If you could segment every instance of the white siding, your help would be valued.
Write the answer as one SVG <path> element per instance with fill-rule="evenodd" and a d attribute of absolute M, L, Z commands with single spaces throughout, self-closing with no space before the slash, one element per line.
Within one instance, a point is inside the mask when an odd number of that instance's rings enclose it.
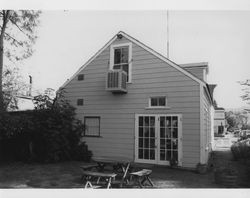
<path fill-rule="evenodd" d="M 210 151 L 212 150 L 212 144 L 213 140 L 212 129 L 211 110 L 211 105 L 209 101 L 209 99 L 204 88 L 202 93 L 203 111 L 203 130 L 201 130 L 201 137 L 202 139 L 201 144 L 203 144 L 201 148 L 202 150 L 202 158 L 203 159 L 202 163 L 207 163 Z"/>
<path fill-rule="evenodd" d="M 101 116 L 101 137 L 84 137 L 83 140 L 87 142 L 90 150 L 92 150 L 95 156 L 101 155 L 110 156 L 123 156 L 134 160 L 135 114 L 152 114 L 150 113 L 172 114 L 177 113 L 183 115 L 183 167 L 195 167 L 199 161 L 200 153 L 200 105 L 199 84 L 184 74 L 148 52 L 142 48 L 133 43 L 132 48 L 132 83 L 128 84 L 128 94 L 113 94 L 105 90 L 105 85 L 106 73 L 109 67 L 109 59 L 110 47 L 107 48 L 80 73 L 85 75 L 84 81 L 77 81 L 77 77 L 73 79 L 66 85 L 67 97 L 77 109 L 77 115 L 81 120 L 85 116 Z M 166 95 L 170 109 L 164 109 L 158 110 L 146 109 L 148 106 L 148 98 L 153 95 Z M 76 106 L 76 101 L 79 97 L 84 99 L 84 106 Z M 121 42 L 129 42 L 124 38 L 120 41 L 117 40 L 113 43 L 117 44 Z"/>

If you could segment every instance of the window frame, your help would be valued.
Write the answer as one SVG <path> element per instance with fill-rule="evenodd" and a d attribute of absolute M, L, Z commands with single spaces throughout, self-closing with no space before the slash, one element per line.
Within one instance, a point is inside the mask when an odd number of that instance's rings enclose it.
<path fill-rule="evenodd" d="M 86 137 L 101 137 L 100 133 L 101 135 L 101 125 L 100 127 L 101 121 L 101 117 L 99 116 L 84 116 L 84 131 L 83 136 Z M 99 135 L 86 135 L 86 127 L 85 129 L 86 123 L 86 119 L 90 119 L 93 118 L 91 119 L 95 118 L 98 119 L 99 123 Z"/>
<path fill-rule="evenodd" d="M 113 71 L 115 70 L 114 67 L 114 55 L 115 49 L 124 47 L 128 47 L 128 79 L 127 83 L 131 83 L 132 81 L 132 44 L 131 42 L 129 43 L 115 44 L 110 46 L 110 54 L 109 69 Z"/>
<path fill-rule="evenodd" d="M 148 107 L 145 108 L 152 109 L 167 109 L 165 108 L 169 109 L 170 107 L 168 105 L 167 100 L 167 96 L 151 96 L 150 98 L 149 96 L 148 103 Z M 151 105 L 151 101 L 153 98 L 157 98 L 159 101 L 159 98 L 165 98 L 165 105 L 163 106 L 153 106 Z"/>
<path fill-rule="evenodd" d="M 84 106 L 84 99 L 82 98 L 78 98 L 76 102 L 77 106 Z M 80 101 L 82 101 L 82 104 L 79 104 Z"/>

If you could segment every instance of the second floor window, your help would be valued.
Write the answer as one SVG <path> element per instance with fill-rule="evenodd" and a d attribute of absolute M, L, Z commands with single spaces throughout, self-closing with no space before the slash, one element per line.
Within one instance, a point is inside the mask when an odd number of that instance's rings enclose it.
<path fill-rule="evenodd" d="M 127 74 L 127 82 L 131 82 L 131 48 L 132 48 L 131 44 L 120 44 L 122 45 L 117 45 L 111 46 L 111 69 L 115 70 L 117 69 L 125 71 Z"/>
<path fill-rule="evenodd" d="M 113 69 L 121 69 L 127 73 L 128 76 L 129 61 L 128 63 L 128 47 L 122 47 L 120 48 L 115 48 L 114 51 L 114 64 Z"/>

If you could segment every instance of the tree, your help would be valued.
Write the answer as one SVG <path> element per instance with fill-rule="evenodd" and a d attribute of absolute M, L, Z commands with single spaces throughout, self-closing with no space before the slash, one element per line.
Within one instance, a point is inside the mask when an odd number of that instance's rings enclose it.
<path fill-rule="evenodd" d="M 10 110 L 14 110 L 18 109 L 18 100 L 17 95 L 25 95 L 24 91 L 27 89 L 27 85 L 23 82 L 21 76 L 18 74 L 19 72 L 18 68 L 10 69 L 8 68 L 3 71 L 3 91 L 4 105 L 4 109 Z"/>
<path fill-rule="evenodd" d="M 230 112 L 225 112 L 225 118 L 229 126 L 229 128 L 235 128 L 237 124 L 237 121 L 235 115 L 234 116 L 233 112 L 229 111 Z"/>
<path fill-rule="evenodd" d="M 242 89 L 244 92 L 244 94 L 240 97 L 245 101 L 249 101 L 250 99 L 250 79 L 245 80 L 247 81 L 239 82 L 244 88 Z M 247 103 L 250 104 L 250 102 Z"/>
<path fill-rule="evenodd" d="M 16 10 L 18 11 L 10 10 L 1 10 L 0 13 L 0 113 L 4 112 L 4 108 L 3 85 L 3 69 L 6 64 L 4 57 L 8 59 L 13 64 L 18 61 L 20 61 L 29 57 L 32 55 L 33 51 L 32 47 L 37 37 L 35 30 L 39 23 L 39 18 L 41 11 L 23 10 Z"/>

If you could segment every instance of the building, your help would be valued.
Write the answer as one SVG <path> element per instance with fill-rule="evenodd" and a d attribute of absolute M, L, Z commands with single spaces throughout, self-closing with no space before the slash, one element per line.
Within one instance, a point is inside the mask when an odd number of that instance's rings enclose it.
<path fill-rule="evenodd" d="M 226 123 L 225 118 L 225 110 L 224 108 L 216 107 L 214 110 L 214 133 L 217 134 L 223 134 L 225 130 Z"/>
<path fill-rule="evenodd" d="M 206 76 L 208 72 L 208 63 L 201 63 L 178 65 L 124 32 L 119 32 L 85 64 L 61 87 L 66 89 L 66 97 L 76 109 L 77 117 L 85 123 L 85 130 L 83 139 L 92 151 L 94 156 L 125 157 L 135 162 L 168 165 L 171 160 L 175 160 L 180 167 L 195 168 L 198 163 L 206 163 L 212 147 L 213 133 L 213 116 L 212 95 L 206 82 Z"/>

